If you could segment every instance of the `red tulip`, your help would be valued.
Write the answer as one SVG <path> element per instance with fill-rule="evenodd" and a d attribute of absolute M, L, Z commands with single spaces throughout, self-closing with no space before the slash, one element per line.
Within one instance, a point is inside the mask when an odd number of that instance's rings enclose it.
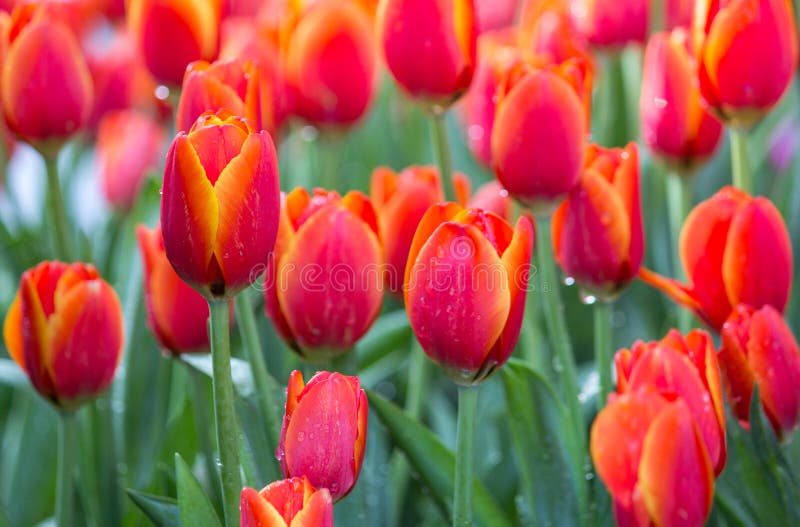
<path fill-rule="evenodd" d="M 734 126 L 750 126 L 776 104 L 791 82 L 798 62 L 798 44 L 793 10 L 790 0 L 698 0 L 694 21 L 694 40 L 699 72 L 700 92 L 707 102 L 725 122 Z"/>
<path fill-rule="evenodd" d="M 260 491 L 247 487 L 242 490 L 240 499 L 241 527 L 334 527 L 333 504 L 330 493 L 327 489 L 315 490 L 307 478 L 303 476 L 273 482 Z"/>
<path fill-rule="evenodd" d="M 388 69 L 400 86 L 414 98 L 434 106 L 446 107 L 462 95 L 470 85 L 475 65 L 477 32 L 474 9 L 472 0 L 385 0 L 379 4 L 377 24 L 378 37 Z"/>
<path fill-rule="evenodd" d="M 665 5 L 665 26 L 667 30 L 672 30 L 680 27 L 687 28 L 691 28 L 695 4 L 695 0 L 666 0 Z"/>
<path fill-rule="evenodd" d="M 317 189 L 312 196 L 301 187 L 283 197 L 280 224 L 274 257 L 270 261 L 266 276 L 265 305 L 267 313 L 281 335 L 301 355 L 311 360 L 319 360 L 346 352 L 365 334 L 379 313 L 383 295 L 383 255 L 378 234 L 378 222 L 371 202 L 361 192 L 351 192 L 342 198 L 336 193 Z"/>
<path fill-rule="evenodd" d="M 103 192 L 106 199 L 113 207 L 123 210 L 130 210 L 139 194 L 140 189 L 149 171 L 154 170 L 160 163 L 163 153 L 162 149 L 166 135 L 165 130 L 156 122 L 150 118 L 131 110 L 119 110 L 106 115 L 100 122 L 96 146 L 96 152 Z"/>
<path fill-rule="evenodd" d="M 118 298 L 111 286 L 101 279 L 94 266 L 80 263 L 43 262 L 22 274 L 19 290 L 7 314 L 3 328 L 5 343 L 10 355 L 28 376 L 35 389 L 54 404 L 64 409 L 74 410 L 84 402 L 97 396 L 107 389 L 111 383 L 122 352 L 123 338 L 122 312 Z"/>
<path fill-rule="evenodd" d="M 658 33 L 652 36 L 646 48 L 640 102 L 640 116 L 643 140 L 653 152 L 683 170 L 690 170 L 713 155 L 720 141 L 722 130 L 722 124 L 708 112 L 694 83 L 694 68 L 688 45 L 688 33 L 682 28 L 669 33 Z"/>
<path fill-rule="evenodd" d="M 339 2 L 328 0 L 309 7 L 302 15 L 289 40 L 286 62 L 286 73 L 287 81 L 294 95 L 294 111 L 301 117 L 315 124 L 350 125 L 360 119 L 368 109 L 374 92 L 375 56 L 372 27 L 369 18 L 361 8 L 348 2 Z"/>
<path fill-rule="evenodd" d="M 603 0 L 573 0 L 572 11 L 578 30 L 592 45 L 603 47 L 614 48 L 622 47 L 629 43 L 644 43 L 647 36 L 649 17 L 649 0 L 618 0 L 614 2 L 610 2 Z"/>
<path fill-rule="evenodd" d="M 281 431 L 280 444 L 276 452 L 284 477 L 306 476 L 314 487 L 328 489 L 334 501 L 338 501 L 349 493 L 357 481 L 362 465 L 367 435 L 368 413 L 368 401 L 357 377 L 344 376 L 338 373 L 319 372 L 305 385 L 301 371 L 293 371 L 289 380 L 285 414 Z"/>
<path fill-rule="evenodd" d="M 55 9 L 47 3 L 21 5 L 14 10 L 8 34 L 3 37 L 4 52 L 1 82 L 3 106 L 6 120 L 10 129 L 23 139 L 42 149 L 57 147 L 86 124 L 92 109 L 93 92 L 90 74 L 74 33 Z"/>
<path fill-rule="evenodd" d="M 147 310 L 147 322 L 163 349 L 173 354 L 200 352 L 207 352 L 209 348 L 209 339 L 207 327 L 209 316 L 209 305 L 202 296 L 179 278 L 168 261 L 165 251 L 160 227 L 150 230 L 140 224 L 137 228 L 137 235 L 144 266 L 144 293 Z"/>
<path fill-rule="evenodd" d="M 787 437 L 800 421 L 800 351 L 795 337 L 779 312 L 771 306 L 767 305 L 757 310 L 745 305 L 738 305 L 722 327 L 722 345 L 719 351 L 719 358 L 733 412 L 744 423 L 749 422 L 750 403 L 754 384 L 758 383 L 762 406 L 778 437 Z"/>
<path fill-rule="evenodd" d="M 710 513 L 714 490 L 714 475 L 704 441 L 687 403 L 681 398 L 665 398 L 651 390 L 644 389 L 610 397 L 609 403 L 596 417 L 591 430 L 591 454 L 599 475 L 612 496 L 617 525 L 635 527 L 648 527 L 652 525 L 677 526 L 702 526 Z"/>
<path fill-rule="evenodd" d="M 533 224 L 527 216 L 520 217 L 514 229 L 499 216 L 477 209 L 462 209 L 457 203 L 435 204 L 426 213 L 420 222 L 413 240 L 405 273 L 405 303 L 413 331 L 426 354 L 444 370 L 455 382 L 466 385 L 476 384 L 484 380 L 509 358 L 518 340 L 524 310 L 533 240 Z"/>
<path fill-rule="evenodd" d="M 639 274 L 642 279 L 663 291 L 676 301 L 690 309 L 713 329 L 719 331 L 735 305 L 748 304 L 756 308 L 769 304 L 782 313 L 787 303 L 792 281 L 793 258 L 791 244 L 786 226 L 779 212 L 769 200 L 763 197 L 754 198 L 740 190 L 726 186 L 709 199 L 697 205 L 687 218 L 682 229 L 680 240 L 681 259 L 690 285 L 685 285 L 643 269 Z"/>
<path fill-rule="evenodd" d="M 277 233 L 279 210 L 278 168 L 274 145 L 267 131 L 254 132 L 246 119 L 221 111 L 198 120 L 188 134 L 179 131 L 167 156 L 161 205 L 161 223 L 167 257 L 179 276 L 208 298 L 230 298 L 257 278 L 265 267 Z"/>
<path fill-rule="evenodd" d="M 217 58 L 221 7 L 220 0 L 129 0 L 127 7 L 127 17 L 131 33 L 135 36 L 138 47 L 150 72 L 161 83 L 174 86 L 180 86 L 187 65 L 197 60 L 211 61 Z"/>
<path fill-rule="evenodd" d="M 631 143 L 624 149 L 605 149 L 592 144 L 587 149 L 584 172 L 581 181 L 555 213 L 552 220 L 552 233 L 555 256 L 563 271 L 591 292 L 601 297 L 612 297 L 638 274 L 644 252 L 644 237 L 639 188 L 639 163 L 638 150 L 635 143 Z"/>
<path fill-rule="evenodd" d="M 719 474 L 724 467 L 727 456 L 726 450 L 725 419 L 720 380 L 720 373 L 713 341 L 710 335 L 703 331 L 695 330 L 684 336 L 672 329 L 662 340 L 645 343 L 638 340 L 631 349 L 621 349 L 615 357 L 618 390 L 619 394 L 651 388 L 667 399 L 681 398 L 686 404 L 697 425 L 704 442 L 715 474 Z"/>

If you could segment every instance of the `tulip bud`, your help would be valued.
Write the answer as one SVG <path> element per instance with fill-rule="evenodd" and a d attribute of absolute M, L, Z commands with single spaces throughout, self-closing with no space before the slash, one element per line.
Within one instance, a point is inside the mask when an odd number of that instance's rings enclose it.
<path fill-rule="evenodd" d="M 690 171 L 712 155 L 719 145 L 722 132 L 722 124 L 708 112 L 694 83 L 694 64 L 688 46 L 688 32 L 682 28 L 669 33 L 658 33 L 652 36 L 646 48 L 640 102 L 640 117 L 643 140 L 652 151 L 683 171 Z"/>
<path fill-rule="evenodd" d="M 719 351 L 719 357 L 733 413 L 744 423 L 749 423 L 750 402 L 754 384 L 758 384 L 762 407 L 778 437 L 787 437 L 800 421 L 800 392 L 797 381 L 800 377 L 800 351 L 795 337 L 779 312 L 768 305 L 757 310 L 745 305 L 738 305 L 722 327 L 722 345 Z"/>
<path fill-rule="evenodd" d="M 405 273 L 405 303 L 412 329 L 425 353 L 442 368 L 449 377 L 459 384 L 470 385 L 482 382 L 509 358 L 518 340 L 524 311 L 533 241 L 533 224 L 527 216 L 520 217 L 514 229 L 499 216 L 477 209 L 464 209 L 453 203 L 433 205 L 426 213 L 420 222 L 413 240 Z"/>
<path fill-rule="evenodd" d="M 269 253 L 274 245 L 279 215 L 278 167 L 274 145 L 267 131 L 254 132 L 246 119 L 222 111 L 199 118 L 188 134 L 179 131 L 167 156 L 161 204 L 161 223 L 167 257 L 179 276 L 207 298 L 229 299 L 256 279 L 266 267 Z"/>
<path fill-rule="evenodd" d="M 630 43 L 644 43 L 647 36 L 649 17 L 649 6 L 650 0 L 618 0 L 612 3 L 605 0 L 573 0 L 572 11 L 578 31 L 593 45 L 606 48 L 620 48 Z"/>
<path fill-rule="evenodd" d="M 242 490 L 240 499 L 241 527 L 334 527 L 333 502 L 329 491 L 324 488 L 316 491 L 307 478 L 303 476 L 273 482 L 260 491 L 247 487 Z"/>
<path fill-rule="evenodd" d="M 779 100 L 790 84 L 798 62 L 798 45 L 794 15 L 790 0 L 753 0 L 745 1 L 723 0 L 699 0 L 696 5 L 693 30 L 695 50 L 698 62 L 700 92 L 708 104 L 724 122 L 732 126 L 746 127 L 755 123 Z"/>
<path fill-rule="evenodd" d="M 294 110 L 300 117 L 315 124 L 350 125 L 362 117 L 368 108 L 374 92 L 375 56 L 372 27 L 369 18 L 361 8 L 349 2 L 338 2 L 330 0 L 311 6 L 301 17 L 290 38 L 286 61 L 286 73 L 287 81 L 294 96 Z"/>
<path fill-rule="evenodd" d="M 146 304 L 148 325 L 165 351 L 177 355 L 182 353 L 207 352 L 209 347 L 209 339 L 207 327 L 209 316 L 209 305 L 202 296 L 179 278 L 168 261 L 165 251 L 160 227 L 150 230 L 140 224 L 136 231 L 144 266 L 144 293 Z"/>
<path fill-rule="evenodd" d="M 93 92 L 91 77 L 76 37 L 66 23 L 51 8 L 49 3 L 19 5 L 14 11 L 8 33 L 4 38 L 5 53 L 3 58 L 1 84 L 5 117 L 10 129 L 23 139 L 40 149 L 59 148 L 60 144 L 85 125 L 92 109 Z"/>
<path fill-rule="evenodd" d="M 685 285 L 643 269 L 639 274 L 642 279 L 663 291 L 674 300 L 690 309 L 713 329 L 718 332 L 736 304 L 747 304 L 757 309 L 769 304 L 782 313 L 787 303 L 792 281 L 793 259 L 791 244 L 786 226 L 779 212 L 769 200 L 763 197 L 754 198 L 739 189 L 726 186 L 709 199 L 697 205 L 688 216 L 681 231 L 680 242 L 681 260 L 690 285 Z"/>
<path fill-rule="evenodd" d="M 361 469 L 366 444 L 368 417 L 368 400 L 358 378 L 327 372 L 319 372 L 305 385 L 301 371 L 293 371 L 289 380 L 285 413 L 282 425 L 280 443 L 276 452 L 284 477 L 305 476 L 314 487 L 328 489 L 334 501 L 340 500 L 350 492 L 356 483 Z"/>
<path fill-rule="evenodd" d="M 387 67 L 398 84 L 412 97 L 435 107 L 444 108 L 460 97 L 470 84 L 475 66 L 477 30 L 472 0 L 385 0 L 379 4 L 377 27 L 380 43 Z"/>
<path fill-rule="evenodd" d="M 369 200 L 359 192 L 351 192 L 342 198 L 336 193 L 317 189 L 312 196 L 301 187 L 284 196 L 274 257 L 270 259 L 266 277 L 265 304 L 266 312 L 284 339 L 302 356 L 314 362 L 347 352 L 364 335 L 379 314 L 383 295 L 383 256 L 378 234 L 377 218 Z"/>
<path fill-rule="evenodd" d="M 10 355 L 27 375 L 36 390 L 55 405 L 65 410 L 74 410 L 84 402 L 97 396 L 107 389 L 111 383 L 122 353 L 123 335 L 122 313 L 118 297 L 109 284 L 102 280 L 93 266 L 81 263 L 43 262 L 22 274 L 19 290 L 12 303 L 5 320 L 3 330 L 5 342 Z"/>
<path fill-rule="evenodd" d="M 676 330 L 671 330 L 662 340 L 645 343 L 638 340 L 631 349 L 622 349 L 615 356 L 618 390 L 619 394 L 645 389 L 652 389 L 667 399 L 681 398 L 694 418 L 706 447 L 715 474 L 719 474 L 724 468 L 727 457 L 725 429 L 725 418 L 720 380 L 720 373 L 713 341 L 708 333 L 698 330 L 691 331 L 685 337 Z"/>
<path fill-rule="evenodd" d="M 614 297 L 638 273 L 644 253 L 644 236 L 640 202 L 638 150 L 635 143 L 631 143 L 624 149 L 607 149 L 592 145 L 588 147 L 585 159 L 584 174 L 579 184 L 555 213 L 552 220 L 552 234 L 555 256 L 563 271 L 593 295 L 603 299 Z"/>
<path fill-rule="evenodd" d="M 120 110 L 107 114 L 101 121 L 98 130 L 96 153 L 103 193 L 106 199 L 113 207 L 127 211 L 132 208 L 148 172 L 155 169 L 162 159 L 164 142 L 166 135 L 165 130 L 156 122 L 150 118 L 131 110 Z"/>
<path fill-rule="evenodd" d="M 211 61 L 217 57 L 221 6 L 219 0 L 131 0 L 128 2 L 127 17 L 131 33 L 135 36 L 138 47 L 150 72 L 161 83 L 174 86 L 180 86 L 187 65 L 197 60 Z"/>
<path fill-rule="evenodd" d="M 617 524 L 623 526 L 644 527 L 652 525 L 669 525 L 702 526 L 710 513 L 714 490 L 714 475 L 707 451 L 699 429 L 686 403 L 682 398 L 668 399 L 650 390 L 639 390 L 612 397 L 608 405 L 600 411 L 591 428 L 591 454 L 598 473 L 611 494 Z"/>

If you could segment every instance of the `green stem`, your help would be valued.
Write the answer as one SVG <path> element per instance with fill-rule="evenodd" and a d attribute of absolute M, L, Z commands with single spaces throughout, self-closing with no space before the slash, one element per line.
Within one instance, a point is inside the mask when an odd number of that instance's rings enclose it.
<path fill-rule="evenodd" d="M 452 164 L 448 141 L 446 125 L 446 112 L 432 114 L 430 118 L 431 122 L 435 151 L 445 197 L 447 201 L 452 201 L 456 198 L 456 194 L 452 174 Z"/>
<path fill-rule="evenodd" d="M 622 147 L 626 145 L 629 139 L 627 116 L 626 86 L 621 53 L 611 53 L 607 57 L 604 86 L 606 103 L 603 112 L 603 127 L 601 133 L 605 134 L 604 139 L 604 146 L 611 147 Z"/>
<path fill-rule="evenodd" d="M 595 358 L 596 366 L 598 370 L 600 390 L 598 400 L 598 406 L 602 409 L 605 405 L 607 396 L 614 390 L 612 374 L 612 343 L 611 312 L 613 306 L 613 302 L 605 302 L 601 300 L 594 304 L 594 336 Z"/>
<path fill-rule="evenodd" d="M 54 247 L 57 258 L 63 261 L 70 262 L 74 260 L 74 253 L 69 232 L 69 222 L 63 200 L 58 172 L 57 156 L 44 156 L 47 175 L 47 204 L 51 225 Z"/>
<path fill-rule="evenodd" d="M 229 305 L 228 301 L 209 300 L 211 327 L 213 382 L 216 432 L 221 464 L 220 471 L 225 523 L 228 527 L 239 527 L 239 496 L 242 488 L 238 450 L 239 446 L 239 436 L 234 404 L 234 394 L 230 361 L 229 322 Z"/>
<path fill-rule="evenodd" d="M 733 186 L 752 194 L 752 176 L 749 163 L 748 148 L 748 136 L 747 129 L 730 127 L 730 131 L 732 164 L 732 176 Z"/>
<path fill-rule="evenodd" d="M 316 148 L 318 167 L 318 184 L 327 190 L 337 190 L 340 182 L 339 173 L 339 154 L 335 147 L 337 143 L 335 136 L 326 134 L 324 130 L 320 130 L 319 135 L 316 141 Z"/>
<path fill-rule="evenodd" d="M 457 424 L 456 447 L 455 486 L 453 510 L 453 527 L 470 527 L 472 523 L 472 497 L 474 462 L 474 452 L 475 430 L 477 407 L 478 387 L 458 386 L 458 419 Z"/>
<path fill-rule="evenodd" d="M 62 413 L 60 416 L 58 434 L 58 465 L 57 469 L 58 477 L 57 481 L 55 510 L 56 522 L 59 527 L 71 527 L 73 523 L 73 473 L 75 465 L 76 429 L 75 416 L 70 413 Z"/>
<path fill-rule="evenodd" d="M 213 488 L 214 496 L 221 500 L 222 494 L 222 490 L 220 486 L 220 480 L 215 477 L 216 469 L 215 459 L 216 457 L 210 434 L 211 429 L 208 418 L 208 400 L 205 386 L 206 376 L 198 370 L 193 368 L 187 364 L 185 366 L 190 378 L 190 385 L 194 417 L 197 430 L 200 449 L 204 456 L 207 471 Z"/>
<path fill-rule="evenodd" d="M 692 203 L 692 186 L 693 180 L 690 175 L 675 172 L 667 175 L 667 194 L 669 218 L 673 275 L 677 279 L 682 280 L 686 278 L 680 255 L 679 240 L 683 224 L 690 211 Z M 688 310 L 676 304 L 675 306 L 678 325 L 678 329 L 684 334 L 691 329 L 692 315 Z"/>

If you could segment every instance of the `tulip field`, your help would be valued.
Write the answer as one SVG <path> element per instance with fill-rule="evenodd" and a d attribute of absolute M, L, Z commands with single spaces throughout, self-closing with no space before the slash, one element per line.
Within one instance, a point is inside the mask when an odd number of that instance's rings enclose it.
<path fill-rule="evenodd" d="M 539 527 L 765 527 L 800 526 L 800 300 L 794 255 L 800 250 L 800 85 L 797 4 L 784 0 L 4 0 L 0 13 L 0 527 Z"/>

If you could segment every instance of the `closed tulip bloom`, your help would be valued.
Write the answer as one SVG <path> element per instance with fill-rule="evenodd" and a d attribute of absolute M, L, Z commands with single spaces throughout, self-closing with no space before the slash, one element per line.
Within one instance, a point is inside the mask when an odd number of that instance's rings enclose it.
<path fill-rule="evenodd" d="M 411 246 L 405 277 L 405 303 L 412 328 L 423 350 L 454 381 L 465 386 L 482 382 L 509 358 L 519 338 L 530 270 L 529 266 L 533 244 L 533 224 L 527 216 L 522 216 L 513 229 L 506 221 L 494 214 L 477 209 L 463 209 L 456 203 L 433 205 L 421 220 Z"/>
<path fill-rule="evenodd" d="M 9 128 L 20 137 L 40 149 L 56 148 L 86 124 L 92 110 L 93 90 L 91 77 L 77 39 L 68 25 L 46 3 L 21 5 L 14 10 L 8 32 L 5 36 L 1 83 L 3 107 Z"/>
<path fill-rule="evenodd" d="M 108 202 L 115 208 L 126 211 L 132 208 L 147 174 L 158 167 L 162 158 L 166 132 L 160 124 L 147 116 L 132 110 L 120 110 L 106 114 L 100 122 L 96 146 L 96 157 L 99 169 L 103 194 Z"/>
<path fill-rule="evenodd" d="M 387 67 L 398 84 L 413 98 L 436 107 L 447 107 L 465 92 L 471 82 L 475 65 L 477 29 L 473 4 L 472 0 L 384 0 L 379 4 L 377 23 L 378 38 Z"/>
<path fill-rule="evenodd" d="M 750 423 L 750 405 L 753 388 L 757 382 L 763 409 L 778 437 L 788 437 L 800 420 L 800 350 L 792 332 L 779 312 L 768 305 L 757 310 L 745 305 L 738 305 L 722 327 L 722 345 L 719 351 L 719 358 L 732 409 L 737 418 L 744 423 Z"/>
<path fill-rule="evenodd" d="M 685 285 L 644 269 L 639 273 L 642 279 L 665 292 L 673 299 L 691 310 L 714 330 L 719 331 L 734 307 L 739 304 L 749 304 L 757 309 L 765 305 L 770 305 L 782 313 L 786 306 L 792 282 L 793 258 L 791 244 L 786 226 L 779 212 L 769 200 L 763 197 L 752 197 L 743 191 L 726 186 L 710 198 L 695 207 L 685 221 L 680 238 L 680 255 L 689 284 Z"/>
<path fill-rule="evenodd" d="M 179 278 L 167 259 L 160 226 L 150 230 L 139 224 L 136 232 L 144 266 L 144 293 L 147 312 L 147 323 L 162 348 L 166 352 L 176 355 L 183 353 L 204 352 L 209 351 L 209 339 L 207 327 L 209 316 L 208 302 L 195 290 Z"/>
<path fill-rule="evenodd" d="M 256 279 L 265 267 L 277 233 L 280 201 L 277 159 L 273 143 L 267 131 L 254 132 L 246 119 L 221 111 L 216 114 L 209 114 L 198 120 L 188 133 L 178 132 L 167 156 L 161 204 L 161 223 L 167 257 L 179 276 L 209 299 L 229 299 Z"/>
<path fill-rule="evenodd" d="M 362 466 L 367 436 L 368 414 L 368 400 L 358 378 L 324 371 L 316 373 L 306 385 L 301 372 L 293 371 L 289 379 L 285 412 L 281 432 L 280 443 L 276 452 L 284 477 L 305 476 L 314 487 L 328 489 L 334 501 L 338 501 L 349 493 L 356 483 Z"/>
<path fill-rule="evenodd" d="M 180 86 L 187 65 L 197 60 L 215 60 L 218 51 L 221 5 L 220 0 L 129 0 L 127 8 L 127 17 L 130 30 L 135 37 L 137 45 L 149 70 L 158 81 L 166 85 Z"/>
<path fill-rule="evenodd" d="M 492 160 L 497 178 L 513 197 L 538 212 L 552 212 L 579 183 L 587 137 L 586 109 L 582 102 L 583 92 L 579 93 L 570 83 L 553 70 L 535 70 L 523 76 L 501 97 L 497 105 L 491 141 Z"/>
<path fill-rule="evenodd" d="M 573 0 L 572 11 L 579 32 L 593 45 L 606 48 L 620 48 L 630 43 L 644 43 L 647 36 L 649 17 L 649 0 L 621 0 L 614 2 L 609 2 L 605 0 Z"/>
<path fill-rule="evenodd" d="M 305 476 L 301 476 L 273 482 L 260 491 L 247 487 L 242 490 L 240 498 L 240 527 L 334 527 L 333 504 L 329 490 L 324 488 L 316 490 Z"/>
<path fill-rule="evenodd" d="M 295 113 L 309 122 L 320 125 L 352 125 L 365 114 L 373 97 L 375 70 L 375 55 L 373 31 L 367 14 L 359 7 L 351 3 L 328 0 L 310 7 L 301 17 L 290 38 L 286 59 L 286 77 L 293 95 Z"/>
<path fill-rule="evenodd" d="M 369 199 L 359 192 L 351 192 L 344 196 L 318 189 L 311 195 L 304 189 L 298 188 L 283 197 L 279 229 L 274 256 L 270 260 L 266 278 L 265 303 L 266 312 L 283 338 L 302 356 L 314 362 L 347 352 L 364 335 L 379 314 L 383 296 L 383 277 L 384 259 L 380 242 L 377 217 Z"/>
<path fill-rule="evenodd" d="M 584 172 L 579 184 L 554 214 L 552 221 L 552 234 L 555 256 L 562 270 L 582 286 L 600 298 L 613 297 L 638 274 L 644 252 L 644 237 L 640 198 L 638 147 L 631 142 L 624 150 L 619 148 L 609 149 L 591 145 L 587 149 Z"/>
<path fill-rule="evenodd" d="M 19 290 L 11 305 L 5 320 L 3 330 L 5 342 L 10 355 L 27 375 L 36 390 L 58 407 L 73 411 L 84 402 L 97 396 L 107 389 L 111 383 L 122 353 L 123 337 L 122 313 L 118 297 L 109 284 L 102 280 L 93 266 L 81 263 L 43 262 L 22 274 Z"/>
<path fill-rule="evenodd" d="M 712 156 L 719 145 L 722 133 L 722 125 L 707 109 L 694 82 L 695 70 L 689 47 L 688 32 L 682 28 L 669 33 L 658 33 L 652 36 L 646 48 L 640 102 L 640 119 L 643 139 L 650 149 L 669 164 L 677 166 L 679 170 L 689 171 Z"/>
<path fill-rule="evenodd" d="M 666 398 L 651 390 L 645 389 L 612 396 L 608 405 L 600 411 L 591 428 L 591 454 L 598 473 L 612 497 L 614 513 L 618 525 L 631 527 L 668 526 L 702 527 L 710 512 L 714 490 L 714 475 L 708 453 L 700 431 L 686 402 L 681 398 Z"/>
<path fill-rule="evenodd" d="M 685 337 L 676 330 L 671 330 L 662 340 L 645 343 L 639 340 L 629 349 L 622 349 L 615 356 L 618 393 L 634 392 L 641 389 L 653 389 L 667 399 L 678 397 L 684 400 L 697 425 L 705 444 L 712 467 L 717 475 L 723 470 L 727 458 L 725 428 L 725 419 L 720 378 L 720 372 L 713 340 L 709 334 L 700 330 L 691 331 Z"/>
<path fill-rule="evenodd" d="M 780 98 L 789 86 L 798 62 L 798 44 L 793 10 L 790 0 L 702 0 L 697 2 L 693 27 L 701 94 L 722 120 L 733 126 L 746 127 L 758 121 Z"/>

